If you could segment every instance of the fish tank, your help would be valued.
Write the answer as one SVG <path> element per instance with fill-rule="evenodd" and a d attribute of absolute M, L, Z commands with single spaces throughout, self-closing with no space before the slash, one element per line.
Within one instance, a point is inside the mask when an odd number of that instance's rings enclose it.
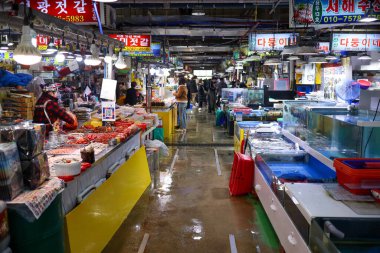
<path fill-rule="evenodd" d="M 378 148 L 380 144 L 380 112 L 377 116 L 374 111 L 364 110 L 358 110 L 354 112 L 349 112 L 346 107 L 329 106 L 319 104 L 299 103 L 299 104 L 286 101 L 284 107 L 283 128 L 307 143 L 311 147 L 330 159 L 350 157 L 362 157 L 371 158 L 380 157 L 380 149 Z"/>
<path fill-rule="evenodd" d="M 317 218 L 311 221 L 309 247 L 312 253 L 356 253 L 358 252 L 365 253 L 380 252 L 380 218 L 325 218 Z"/>
<path fill-rule="evenodd" d="M 244 91 L 243 96 L 242 102 L 243 104 L 249 107 L 254 107 L 263 106 L 264 104 L 264 89 L 245 89 L 245 93 Z"/>
<path fill-rule="evenodd" d="M 243 99 L 243 95 L 246 91 L 247 93 L 247 89 L 241 88 L 223 88 L 222 90 L 221 99 L 230 103 L 237 102 L 241 102 Z"/>

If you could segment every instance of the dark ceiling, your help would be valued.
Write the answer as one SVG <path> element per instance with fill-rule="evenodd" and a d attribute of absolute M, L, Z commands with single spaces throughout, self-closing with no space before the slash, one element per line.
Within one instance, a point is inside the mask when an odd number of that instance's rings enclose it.
<path fill-rule="evenodd" d="M 203 67 L 212 68 L 220 64 L 224 59 L 232 56 L 233 49 L 247 44 L 249 32 L 262 32 L 273 33 L 277 31 L 292 31 L 289 27 L 289 0 L 283 0 L 170 0 L 120 0 L 112 5 L 117 11 L 117 29 L 121 32 L 135 34 L 150 33 L 155 41 L 159 41 L 165 45 L 165 50 L 169 49 L 172 56 L 178 56 L 183 59 L 184 63 L 194 68 Z M 192 16 L 192 10 L 201 8 L 205 12 L 205 16 Z"/>

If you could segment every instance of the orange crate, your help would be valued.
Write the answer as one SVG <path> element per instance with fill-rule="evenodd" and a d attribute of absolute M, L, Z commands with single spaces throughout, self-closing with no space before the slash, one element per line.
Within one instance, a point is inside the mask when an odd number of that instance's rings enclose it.
<path fill-rule="evenodd" d="M 338 183 L 351 192 L 351 193 L 359 195 L 369 195 L 371 189 L 380 189 L 380 158 L 338 158 L 334 160 L 334 166 L 336 170 Z"/>

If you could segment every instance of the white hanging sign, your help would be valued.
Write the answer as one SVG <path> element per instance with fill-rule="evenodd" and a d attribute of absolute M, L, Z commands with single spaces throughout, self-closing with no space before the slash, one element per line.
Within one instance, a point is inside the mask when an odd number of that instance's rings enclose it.
<path fill-rule="evenodd" d="M 103 79 L 101 90 L 100 98 L 103 99 L 111 100 L 115 101 L 116 97 L 116 88 L 117 82 L 116 80 L 108 79 Z"/>

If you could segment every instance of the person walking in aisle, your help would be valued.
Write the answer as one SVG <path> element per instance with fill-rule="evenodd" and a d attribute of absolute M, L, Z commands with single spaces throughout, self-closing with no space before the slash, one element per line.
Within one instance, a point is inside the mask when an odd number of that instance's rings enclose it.
<path fill-rule="evenodd" d="M 215 112 L 216 98 L 216 83 L 217 79 L 215 78 L 213 78 L 210 83 L 208 94 L 208 102 L 209 100 L 208 111 L 209 113 L 214 112 Z"/>
<path fill-rule="evenodd" d="M 227 88 L 227 85 L 224 79 L 224 77 L 220 78 L 219 84 L 218 82 L 217 84 L 217 105 L 219 108 L 220 104 L 220 100 L 222 96 L 222 90 L 223 88 Z"/>
<path fill-rule="evenodd" d="M 203 82 L 202 80 L 199 84 L 198 89 L 198 99 L 199 109 L 197 110 L 201 111 L 204 103 L 206 102 L 206 93 Z"/>
<path fill-rule="evenodd" d="M 191 102 L 195 108 L 196 106 L 196 97 L 198 92 L 197 85 L 197 76 L 193 76 L 193 77 L 190 81 L 190 89 L 189 91 L 191 95 Z"/>
<path fill-rule="evenodd" d="M 175 97 L 178 105 L 179 115 L 180 130 L 184 132 L 185 134 L 186 130 L 187 122 L 187 118 L 186 109 L 188 101 L 188 90 L 186 86 L 186 80 L 182 77 L 179 81 L 179 86 L 177 92 L 172 93 Z"/>

